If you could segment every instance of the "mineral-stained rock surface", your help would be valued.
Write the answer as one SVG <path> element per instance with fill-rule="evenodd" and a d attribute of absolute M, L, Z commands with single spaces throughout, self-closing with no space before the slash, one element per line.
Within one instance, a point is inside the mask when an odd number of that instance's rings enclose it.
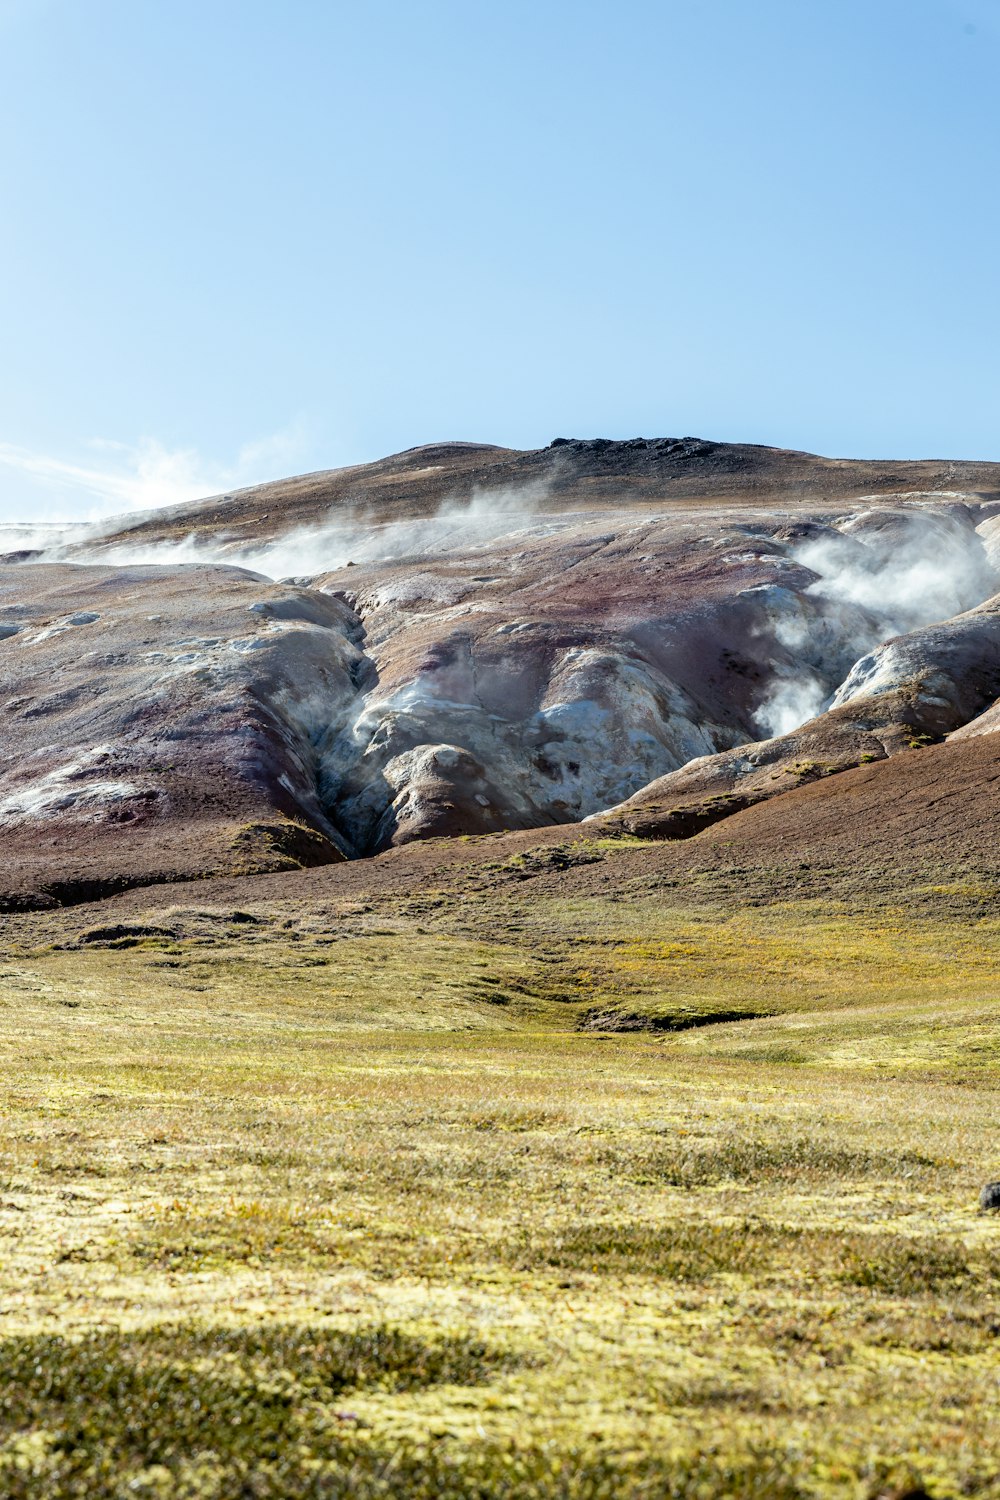
<path fill-rule="evenodd" d="M 681 839 L 778 793 L 944 739 L 995 730 L 1000 669 L 1000 465 L 866 464 L 687 440 L 561 443 L 532 454 L 459 443 L 415 451 L 366 467 L 313 475 L 31 545 L 19 534 L 18 559 L 0 567 L 0 810 L 7 903 L 66 899 L 121 884 L 334 861 L 418 839 L 595 820 L 596 827 Z"/>
<path fill-rule="evenodd" d="M 27 866 L 56 893 L 67 884 L 150 878 L 344 857 L 317 798 L 311 748 L 291 708 L 300 693 L 324 693 L 330 701 L 352 701 L 365 661 L 353 641 L 357 622 L 336 598 L 268 582 L 235 567 L 120 567 L 45 564 L 0 569 L 0 690 L 4 727 L 0 780 L 0 829 L 8 865 Z"/>

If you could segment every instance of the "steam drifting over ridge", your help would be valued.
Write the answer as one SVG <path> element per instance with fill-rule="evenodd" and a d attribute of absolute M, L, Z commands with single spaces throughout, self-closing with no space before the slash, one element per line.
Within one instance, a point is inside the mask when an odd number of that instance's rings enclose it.
<path fill-rule="evenodd" d="M 492 450 L 472 453 L 488 479 L 431 485 L 447 451 L 385 460 L 385 504 L 350 488 L 304 525 L 265 489 L 71 535 L 43 536 L 37 578 L 58 576 L 60 600 L 92 574 L 100 603 L 29 623 L 18 613 L 31 570 L 13 569 L 1 628 L 8 665 L 26 674 L 52 642 L 61 692 L 41 702 L 86 703 L 86 660 L 130 663 L 130 725 L 150 721 L 149 764 L 158 765 L 164 695 L 186 717 L 168 736 L 191 736 L 190 724 L 247 716 L 227 740 L 196 736 L 197 758 L 230 757 L 238 779 L 341 851 L 363 855 L 412 838 L 579 821 L 674 777 L 733 812 L 745 794 L 772 795 L 796 783 L 781 778 L 802 764 L 829 771 L 890 753 L 916 735 L 941 735 L 987 705 L 992 656 L 978 620 L 938 641 L 933 622 L 960 619 L 998 589 L 990 558 L 995 505 L 973 494 L 901 494 L 841 504 L 670 504 L 621 477 L 622 466 L 699 462 L 708 445 L 687 443 L 562 445 L 529 483 L 499 483 Z M 131 786 L 143 817 L 168 816 L 168 800 L 149 800 L 155 785 L 123 719 L 122 750 L 112 730 L 102 736 L 114 782 Z M 55 740 L 29 692 L 21 692 L 27 720 L 48 738 L 26 741 L 14 793 L 18 807 L 52 808 L 47 782 L 35 797 L 32 756 Z M 80 688 L 66 686 L 67 661 L 80 640 Z M 231 600 L 225 630 L 213 624 L 213 592 Z M 95 819 L 110 818 L 113 801 L 94 792 Z M 69 719 L 58 731 L 67 744 L 88 731 Z M 127 612 L 129 647 L 113 646 Z M 191 624 L 179 624 L 186 590 L 191 596 Z M 38 775 L 64 774 L 64 766 L 39 762 Z M 175 600 L 168 615 L 152 597 Z M 905 651 L 884 646 L 902 633 Z"/>
<path fill-rule="evenodd" d="M 790 548 L 790 556 L 816 576 L 802 593 L 804 609 L 776 620 L 775 639 L 802 663 L 798 671 L 778 662 L 774 684 L 756 714 L 756 722 L 770 735 L 784 735 L 823 711 L 833 700 L 842 679 L 845 654 L 856 661 L 890 638 L 960 614 L 991 596 L 1000 586 L 972 514 L 963 506 L 949 508 L 934 504 L 919 508 L 908 506 L 866 508 Z"/>

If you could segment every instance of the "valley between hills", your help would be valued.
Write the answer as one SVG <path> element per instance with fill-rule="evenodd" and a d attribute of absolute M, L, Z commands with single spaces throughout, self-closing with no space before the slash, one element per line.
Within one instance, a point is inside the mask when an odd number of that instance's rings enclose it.
<path fill-rule="evenodd" d="M 559 441 L 537 453 L 449 443 L 89 528 L 8 527 L 1 576 L 0 934 L 0 1491 L 13 1497 L 690 1497 L 1000 1497 L 1000 1216 L 979 1209 L 982 1184 L 1000 1175 L 996 1104 L 1000 1082 L 1000 464 L 854 462 L 694 439 Z"/>

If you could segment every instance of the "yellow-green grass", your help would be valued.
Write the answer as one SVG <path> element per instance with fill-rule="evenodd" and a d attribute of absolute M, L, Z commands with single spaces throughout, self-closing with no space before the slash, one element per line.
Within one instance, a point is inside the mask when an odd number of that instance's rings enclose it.
<path fill-rule="evenodd" d="M 415 919 L 384 913 L 213 923 L 182 911 L 150 919 L 168 935 L 106 934 L 69 948 L 19 942 L 0 965 L 0 1490 L 13 1496 L 872 1496 L 919 1477 L 934 1496 L 1000 1495 L 1000 1218 L 977 1213 L 978 1186 L 1000 1170 L 997 1118 L 1000 925 L 860 917 L 815 906 L 693 911 L 648 901 L 482 901 L 477 911 Z M 580 1029 L 597 1011 L 685 1026 L 623 1034 Z M 730 1010 L 763 1018 L 710 1024 Z"/>

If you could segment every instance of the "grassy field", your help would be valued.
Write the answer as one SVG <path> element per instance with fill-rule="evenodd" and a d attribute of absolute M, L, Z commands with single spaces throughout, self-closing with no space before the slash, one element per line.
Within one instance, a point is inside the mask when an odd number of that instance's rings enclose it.
<path fill-rule="evenodd" d="M 747 907 L 599 897 L 531 900 L 515 895 L 283 914 L 178 906 L 132 924 L 89 925 L 53 941 L 43 922 L 10 926 L 0 962 L 0 1493 L 14 1497 L 566 1496 L 881 1496 L 921 1482 L 934 1497 L 1000 1496 L 1000 1217 L 977 1213 L 979 1185 L 1000 1172 L 1000 921 L 888 907 L 869 917 L 819 902 Z"/>

